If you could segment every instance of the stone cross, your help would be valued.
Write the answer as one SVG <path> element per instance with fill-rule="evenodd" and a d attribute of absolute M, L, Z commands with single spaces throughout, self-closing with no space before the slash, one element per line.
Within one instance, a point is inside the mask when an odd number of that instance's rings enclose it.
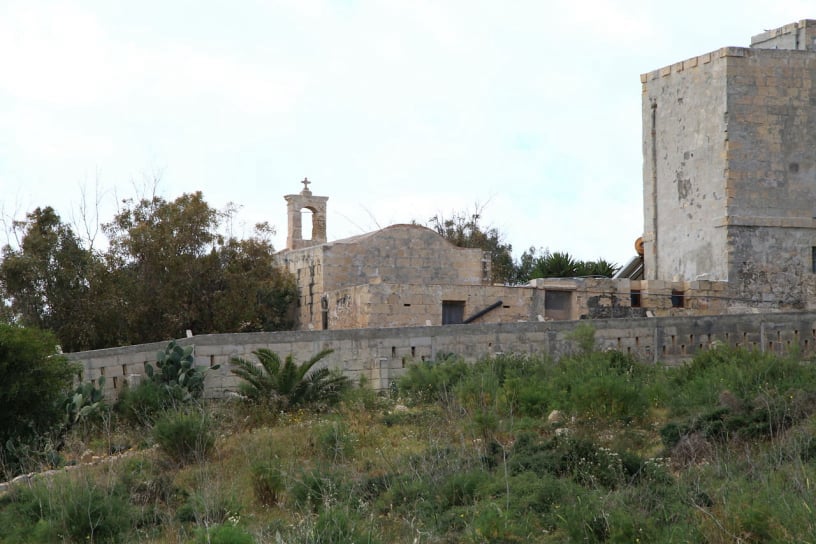
<path fill-rule="evenodd" d="M 309 181 L 308 178 L 304 178 L 304 180 L 300 182 L 303 183 L 304 187 L 304 191 L 308 191 L 308 185 L 312 183 L 312 182 Z"/>

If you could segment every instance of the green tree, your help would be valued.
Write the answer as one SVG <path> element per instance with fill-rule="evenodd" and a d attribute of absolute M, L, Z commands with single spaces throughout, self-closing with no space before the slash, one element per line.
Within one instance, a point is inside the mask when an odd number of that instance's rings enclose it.
<path fill-rule="evenodd" d="M 126 295 L 128 321 L 129 343 L 147 342 L 183 336 L 186 329 L 198 329 L 196 312 L 201 305 L 200 298 L 205 292 L 208 257 L 216 249 L 218 216 L 216 211 L 207 205 L 201 192 L 185 194 L 170 203 L 159 197 L 137 201 L 125 200 L 125 206 L 111 222 L 102 226 L 110 241 L 108 257 L 116 282 Z"/>
<path fill-rule="evenodd" d="M 292 306 L 297 298 L 297 288 L 293 276 L 274 263 L 274 247 L 262 236 L 271 228 L 264 224 L 258 226 L 255 237 L 245 240 L 223 237 L 217 231 L 224 217 L 206 203 L 201 192 L 183 195 L 171 203 L 156 196 L 150 200 L 126 201 L 126 206 L 104 229 L 110 240 L 109 260 L 117 289 L 126 294 L 128 343 L 148 342 L 183 336 L 187 328 L 198 333 L 236 332 L 289 329 L 294 324 Z"/>
<path fill-rule="evenodd" d="M 464 212 L 455 212 L 452 216 L 448 217 L 437 215 L 431 218 L 428 223 L 431 228 L 458 247 L 482 249 L 490 255 L 492 272 L 491 281 L 495 283 L 509 283 L 514 280 L 515 272 L 512 254 L 512 245 L 503 241 L 503 235 L 494 227 L 484 227 L 480 224 L 481 216 L 481 208 L 477 206 L 475 211 L 471 214 Z"/>
<path fill-rule="evenodd" d="M 275 263 L 273 247 L 269 241 L 257 234 L 253 238 L 242 240 L 230 239 L 220 249 L 218 255 L 219 270 L 214 284 L 209 291 L 211 295 L 208 311 L 213 320 L 211 328 L 218 331 L 253 332 L 260 331 L 290 330 L 294 325 L 294 308 L 298 294 L 296 281 L 293 275 Z M 256 228 L 256 232 L 261 232 L 264 228 Z"/>
<path fill-rule="evenodd" d="M 231 361 L 234 367 L 231 372 L 245 381 L 240 385 L 240 392 L 250 401 L 270 404 L 277 409 L 286 409 L 295 406 L 319 402 L 333 402 L 339 399 L 340 393 L 350 385 L 348 378 L 332 372 L 327 368 L 311 369 L 323 358 L 334 351 L 327 348 L 300 365 L 296 364 L 292 354 L 287 355 L 282 365 L 279 354 L 267 349 L 263 348 L 253 352 L 261 366 L 249 360 L 235 357 Z"/>
<path fill-rule="evenodd" d="M 16 468 L 22 460 L 18 458 L 20 448 L 31 447 L 37 450 L 36 441 L 49 433 L 62 422 L 64 401 L 79 370 L 77 366 L 69 361 L 59 352 L 56 338 L 51 333 L 37 329 L 4 324 L 0 324 L 0 451 L 7 466 Z"/>
<path fill-rule="evenodd" d="M 10 304 L 7 309 L 13 320 L 25 326 L 51 330 L 57 335 L 64 349 L 70 351 L 87 348 L 94 344 L 93 329 L 87 324 L 93 303 L 93 283 L 101 271 L 101 262 L 92 252 L 82 247 L 80 240 L 68 225 L 64 224 L 52 207 L 38 208 L 27 215 L 25 220 L 13 222 L 13 227 L 22 234 L 20 247 L 16 249 L 7 244 L 3 249 L 3 258 L 0 264 L 0 289 Z"/>

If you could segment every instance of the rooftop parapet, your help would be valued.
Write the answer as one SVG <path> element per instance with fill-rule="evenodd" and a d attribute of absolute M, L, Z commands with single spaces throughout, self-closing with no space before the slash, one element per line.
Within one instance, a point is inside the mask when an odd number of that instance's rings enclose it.
<path fill-rule="evenodd" d="M 751 40 L 751 48 L 816 51 L 816 20 L 805 19 L 798 22 L 791 23 L 775 29 L 767 30 L 760 34 L 753 36 Z"/>

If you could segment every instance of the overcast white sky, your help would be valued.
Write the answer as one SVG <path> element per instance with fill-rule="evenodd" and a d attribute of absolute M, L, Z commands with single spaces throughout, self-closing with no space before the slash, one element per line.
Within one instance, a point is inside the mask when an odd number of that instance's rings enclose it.
<path fill-rule="evenodd" d="M 200 189 L 211 206 L 221 208 L 231 201 L 242 206 L 237 229 L 265 219 L 277 227 L 276 248 L 284 248 L 286 224 L 284 194 L 298 192 L 306 175 L 315 194 L 329 196 L 328 239 L 343 238 L 392 224 L 485 205 L 482 222 L 503 232 L 517 257 L 528 246 L 565 250 L 582 259 L 604 258 L 623 264 L 633 253 L 633 242 L 642 232 L 640 74 L 724 46 L 749 46 L 751 35 L 816 15 L 812 0 L 683 1 L 526 1 L 206 0 L 74 1 L 0 0 L 0 210 L 8 218 L 50 204 L 68 221 L 79 206 L 83 186 L 91 197 L 98 182 L 103 196 L 102 221 L 112 217 L 116 197 L 135 196 L 147 177 L 160 176 L 159 194 L 169 199 Z"/>

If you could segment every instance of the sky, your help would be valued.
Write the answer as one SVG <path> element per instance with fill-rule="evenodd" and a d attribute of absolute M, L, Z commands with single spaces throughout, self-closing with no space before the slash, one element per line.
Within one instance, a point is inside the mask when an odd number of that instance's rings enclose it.
<path fill-rule="evenodd" d="M 387 226 L 479 210 L 482 226 L 499 229 L 518 257 L 529 247 L 568 252 L 583 261 L 601 258 L 624 265 L 634 254 L 633 243 L 643 232 L 640 74 L 726 46 L 749 46 L 751 35 L 816 15 L 811 0 L 638 1 L 480 0 L 236 0 L 84 1 L 0 0 L 0 215 L 5 225 L 38 207 L 53 206 L 65 221 L 81 224 L 81 208 L 99 209 L 99 222 L 110 221 L 120 200 L 155 193 L 169 200 L 199 190 L 213 208 L 240 207 L 231 227 L 234 235 L 249 236 L 255 223 L 265 220 L 276 227 L 275 248 L 284 249 L 286 236 L 286 194 L 298 193 L 306 176 L 314 195 L 328 196 L 328 240 L 345 238 Z"/>

